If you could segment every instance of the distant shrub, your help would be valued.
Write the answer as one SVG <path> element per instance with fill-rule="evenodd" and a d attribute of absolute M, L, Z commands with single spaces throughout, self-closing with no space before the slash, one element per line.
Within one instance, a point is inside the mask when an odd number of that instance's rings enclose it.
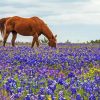
<path fill-rule="evenodd" d="M 86 42 L 89 43 L 100 43 L 100 40 L 91 40 L 90 42 Z"/>
<path fill-rule="evenodd" d="M 68 39 L 65 43 L 71 43 Z"/>

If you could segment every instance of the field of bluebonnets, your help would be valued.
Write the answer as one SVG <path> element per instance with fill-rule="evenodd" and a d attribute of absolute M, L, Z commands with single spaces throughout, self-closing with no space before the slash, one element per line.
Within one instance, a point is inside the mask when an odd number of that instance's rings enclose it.
<path fill-rule="evenodd" d="M 100 45 L 98 44 L 57 44 L 57 48 L 51 48 L 46 45 L 42 45 L 38 48 L 32 48 L 31 49 L 29 45 L 20 45 L 15 47 L 7 46 L 6 47 L 0 46 L 0 100 L 100 100 Z"/>

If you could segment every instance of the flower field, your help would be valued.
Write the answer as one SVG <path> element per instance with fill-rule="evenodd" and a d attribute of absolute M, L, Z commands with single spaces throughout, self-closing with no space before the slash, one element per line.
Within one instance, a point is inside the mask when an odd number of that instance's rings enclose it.
<path fill-rule="evenodd" d="M 0 100 L 100 100 L 100 45 L 98 44 L 57 44 L 57 48 L 51 48 L 45 45 L 42 45 L 38 48 L 29 48 L 31 47 L 26 45 L 13 47 L 9 46 L 5 46 L 7 47 L 0 46 Z"/>

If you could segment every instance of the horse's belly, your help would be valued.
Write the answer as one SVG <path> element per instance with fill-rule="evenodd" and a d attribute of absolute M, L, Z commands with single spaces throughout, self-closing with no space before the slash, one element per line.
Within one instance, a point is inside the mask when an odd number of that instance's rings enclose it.
<path fill-rule="evenodd" d="M 21 35 L 26 36 L 32 36 L 34 34 L 29 26 L 27 26 L 17 25 L 19 26 L 15 27 L 15 31 Z"/>
<path fill-rule="evenodd" d="M 19 34 L 25 36 L 33 36 L 33 34 L 29 32 L 21 32 L 23 31 L 19 32 L 21 31 L 17 32 Z"/>

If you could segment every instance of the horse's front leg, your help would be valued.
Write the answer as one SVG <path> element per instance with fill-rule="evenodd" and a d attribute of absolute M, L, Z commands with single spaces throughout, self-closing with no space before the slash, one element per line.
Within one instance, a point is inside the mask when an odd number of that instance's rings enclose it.
<path fill-rule="evenodd" d="M 17 32 L 12 32 L 12 37 L 13 35 L 12 39 L 11 43 L 12 41 L 12 45 L 14 48 L 15 44 L 15 41 L 17 36 Z"/>
<path fill-rule="evenodd" d="M 9 32 L 8 32 L 4 34 L 3 42 L 3 46 L 5 46 L 7 39 L 9 35 Z"/>
<path fill-rule="evenodd" d="M 33 39 L 31 47 L 32 49 L 36 41 L 37 48 L 39 45 L 38 36 L 37 32 L 34 36 L 33 34 Z"/>
<path fill-rule="evenodd" d="M 39 40 L 37 40 L 36 43 L 37 47 L 39 47 Z"/>

